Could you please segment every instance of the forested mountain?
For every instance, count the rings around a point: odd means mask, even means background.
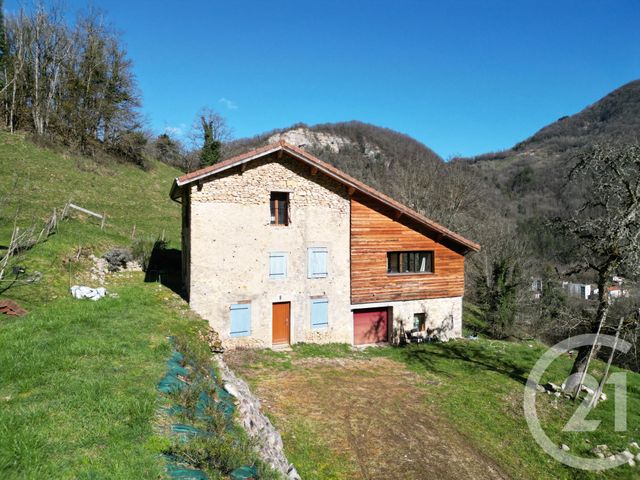
[[[508,150],[481,155],[473,158],[459,158],[447,163],[425,145],[408,136],[394,131],[355,121],[311,126],[300,124],[227,144],[227,157],[283,138],[290,143],[300,146],[413,208],[482,243],[489,249],[498,232],[505,237],[517,238],[528,244],[531,255],[541,264],[554,263],[553,254],[558,250],[557,239],[548,229],[548,219],[573,209],[572,199],[578,197],[565,187],[568,173],[578,154],[598,143],[631,143],[640,139],[640,79],[621,87],[574,115],[563,117]]]
[[[490,153],[467,159],[457,159],[471,164],[511,207],[512,214],[520,218],[553,214],[567,207],[567,198],[563,194],[565,179],[576,156],[587,148],[599,143],[632,143],[640,140],[640,80],[636,80],[617,89],[578,113],[570,116],[565,116],[540,130],[529,138],[502,152]]]

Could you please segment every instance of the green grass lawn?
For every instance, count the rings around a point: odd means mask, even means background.
[[[26,318],[0,319],[0,456],[0,478],[158,478],[163,466],[153,446],[153,426],[158,404],[158,395],[155,387],[165,370],[165,362],[171,350],[167,335],[189,334],[202,325],[186,313],[186,304],[171,300],[172,293],[157,284],[142,284],[141,274],[137,285],[126,284],[112,288],[119,298],[106,298],[96,302],[62,298],[34,310]]]
[[[376,353],[400,360],[416,372],[434,374],[444,381],[438,394],[437,407],[453,421],[457,427],[509,469],[515,478],[640,478],[640,470],[625,466],[597,474],[580,471],[566,467],[545,454],[534,442],[527,428],[522,407],[523,390],[529,371],[547,347],[533,343],[512,343],[484,340],[474,342],[463,341],[398,349],[383,349]],[[613,422],[614,414],[613,387],[604,388],[609,398],[590,413],[588,419],[602,419],[602,424],[596,432],[588,433],[561,432],[577,406],[573,402],[543,394],[538,395],[538,406],[545,431],[558,445],[566,443],[574,454],[590,458],[596,458],[588,452],[597,444],[607,444],[615,451],[624,450],[631,441],[639,441],[640,432],[640,375],[628,371],[628,431],[615,433]],[[546,380],[560,384],[569,372],[573,359],[566,356],[555,361],[545,375]],[[597,362],[589,372],[601,375],[603,368],[601,362]]]
[[[285,372],[308,369],[307,359],[328,358],[358,359],[383,357],[403,365],[423,379],[420,386],[426,391],[425,411],[445,418],[476,447],[498,463],[511,477],[521,479],[582,479],[609,478],[623,479],[640,478],[640,468],[624,466],[601,473],[589,473],[566,467],[545,454],[537,445],[528,430],[523,413],[523,390],[529,371],[545,350],[544,346],[534,343],[515,343],[486,340],[468,341],[460,340],[446,343],[415,345],[402,348],[386,347],[353,352],[345,345],[314,346],[310,345],[295,346],[292,353],[272,352],[246,354],[236,367],[256,389]],[[561,431],[577,406],[572,401],[539,393],[538,409],[545,431],[559,445],[566,443],[574,454],[595,459],[589,452],[597,444],[608,444],[614,452],[625,450],[630,442],[640,440],[640,375],[628,371],[628,431],[615,432],[613,422],[614,401],[613,387],[604,388],[609,398],[590,413],[588,419],[603,419],[602,425],[593,433],[570,433]],[[305,472],[313,478],[325,478],[313,474],[315,466],[307,461],[306,451],[327,451],[327,455],[315,458],[331,472],[346,468],[344,459],[333,458],[330,450],[333,439],[331,430],[321,420],[301,417],[293,423],[275,415],[274,422],[284,427],[285,448],[305,478]],[[560,384],[570,370],[572,359],[566,356],[553,362],[544,379]],[[603,365],[597,361],[591,370],[596,376],[602,373]],[[291,392],[290,404],[296,403],[296,392]],[[371,374],[365,364],[362,374]],[[327,370],[329,376],[336,370]]]
[[[129,274],[108,281],[106,290],[119,296],[94,302],[71,299],[68,289],[70,284],[98,285],[89,278],[90,253],[100,256],[114,246],[131,247],[131,229],[136,225],[136,238],[157,238],[163,231],[174,247],[179,245],[180,207],[168,198],[171,180],[181,172],[153,160],[148,173],[132,165],[99,162],[37,147],[17,135],[0,134],[0,253],[8,241],[15,220],[22,229],[49,216],[55,206],[59,211],[68,200],[94,211],[108,213],[105,231],[99,229],[99,221],[74,212],[49,239],[24,253],[17,261],[30,273],[41,272],[43,278],[38,283],[12,287],[0,293],[0,297],[16,299],[31,313],[23,318],[0,317],[0,478],[158,478],[163,468],[157,438],[154,433],[159,398],[155,386],[165,371],[170,348],[167,335],[194,336],[194,331],[205,324],[188,312],[188,306],[167,288],[155,283],[144,283],[144,273]],[[2,282],[0,292],[9,284]]]

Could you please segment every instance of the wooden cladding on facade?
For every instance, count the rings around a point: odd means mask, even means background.
[[[462,296],[464,291],[464,257],[460,247],[446,244],[446,239],[440,238],[438,234],[430,231],[405,216],[398,217],[393,210],[363,196],[357,195],[351,198],[351,304],[425,299]],[[433,251],[433,273],[411,273],[391,274],[387,272],[387,253],[401,251]]]

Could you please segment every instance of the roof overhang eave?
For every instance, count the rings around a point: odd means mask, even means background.
[[[293,149],[281,144],[276,144],[270,149],[265,150],[248,157],[240,159],[213,172],[204,172],[201,174],[181,181],[180,177],[176,178],[172,186],[170,194],[173,200],[180,203],[179,200],[182,188],[186,185],[201,181],[209,176],[223,172],[249,162],[253,160],[278,151],[284,151],[298,158],[302,157],[306,161],[312,164],[319,171],[357,192],[384,204],[389,207],[423,225],[446,238],[466,248],[465,255],[472,251],[476,252],[480,250],[480,245],[463,238],[446,229],[428,222],[418,214],[410,209],[399,208],[399,207],[385,198],[374,194],[364,189],[358,184],[326,168],[312,159],[300,153]]]

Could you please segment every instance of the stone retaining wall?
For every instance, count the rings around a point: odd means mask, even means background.
[[[270,421],[260,410],[260,402],[251,392],[247,384],[233,373],[226,364],[221,355],[215,355],[224,385],[225,390],[235,397],[237,409],[240,419],[240,423],[250,436],[257,441],[262,459],[274,469],[280,472],[289,480],[300,480],[300,476],[293,465],[289,463],[284,453],[282,438]]]

